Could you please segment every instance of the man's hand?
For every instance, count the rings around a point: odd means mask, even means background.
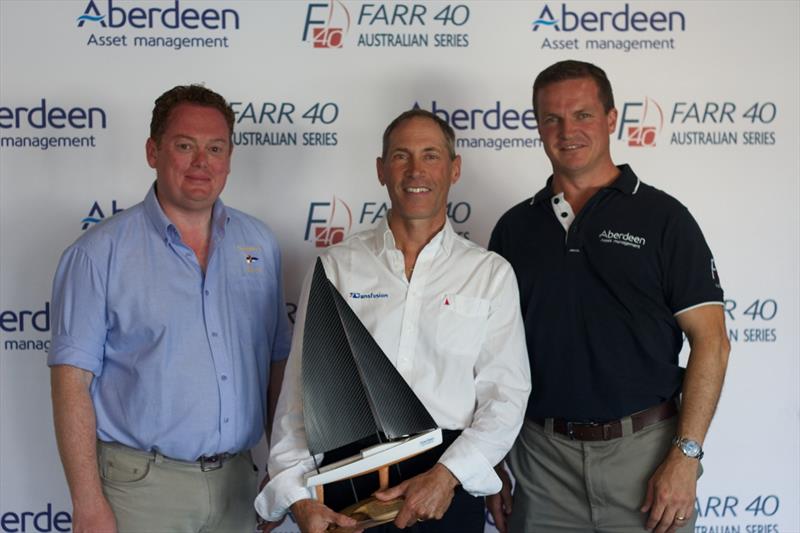
[[[699,461],[685,456],[677,448],[673,447],[665,460],[658,468],[649,480],[644,504],[641,509],[642,512],[650,512],[645,527],[658,533],[673,532],[684,525],[689,519],[694,511],[697,477]]]
[[[357,521],[350,517],[335,512],[318,501],[310,499],[304,499],[296,502],[291,506],[291,511],[301,532],[302,533],[322,533],[326,531],[330,525],[337,525],[341,527],[351,527],[356,525]]]
[[[495,467],[496,472],[502,483],[502,487],[500,492],[486,497],[486,506],[492,517],[499,533],[506,533],[507,529],[507,520],[512,511],[512,493],[511,480],[502,462]]]
[[[449,507],[454,495],[454,489],[458,485],[458,481],[444,465],[437,463],[434,467],[424,473],[403,482],[394,487],[374,493],[375,497],[382,501],[386,501],[404,497],[405,502],[394,522],[395,526],[401,529],[414,524],[419,521],[434,519],[441,519]]]
[[[115,516],[107,500],[104,497],[89,509],[83,506],[73,503],[72,525],[74,533],[117,533]]]

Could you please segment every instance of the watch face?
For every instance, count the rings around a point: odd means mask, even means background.
[[[700,451],[700,445],[696,442],[692,440],[685,440],[682,444],[682,450],[687,456],[691,457],[695,457],[699,455]]]

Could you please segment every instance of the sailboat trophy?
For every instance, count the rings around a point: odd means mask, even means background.
[[[311,284],[304,329],[302,364],[303,411],[308,448],[312,455],[329,452],[357,442],[374,434],[378,444],[362,449],[360,453],[318,468],[305,475],[305,482],[320,502],[324,502],[324,484],[377,473],[380,489],[389,488],[389,467],[442,444],[442,432],[421,402],[326,275],[321,260],[317,259]],[[393,521],[404,501],[381,502],[370,498],[340,511],[360,521],[354,530]]]

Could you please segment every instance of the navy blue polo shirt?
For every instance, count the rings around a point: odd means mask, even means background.
[[[562,418],[574,421],[605,421],[617,419],[665,401],[680,392],[684,369],[677,364],[684,336],[674,316],[697,305],[723,303],[723,296],[712,255],[695,220],[683,205],[664,192],[641,182],[628,165],[621,165],[619,178],[595,194],[584,206],[566,231],[556,216],[552,204],[552,175],[543,190],[504,213],[492,233],[489,248],[506,258],[514,268],[518,281],[532,375],[532,390],[527,411],[528,418]]]

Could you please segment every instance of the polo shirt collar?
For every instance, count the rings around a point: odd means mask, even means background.
[[[378,255],[387,251],[396,250],[396,242],[388,223],[389,213],[376,226],[370,244],[375,254]],[[433,250],[425,253],[436,253],[440,247],[447,254],[451,253],[455,233],[448,218],[443,227],[428,243],[422,250]]]
[[[636,194],[638,190],[640,183],[639,179],[628,164],[617,165],[620,172],[619,176],[605,189],[615,189],[625,194],[630,195]],[[547,180],[545,187],[536,193],[531,201],[531,205],[536,205],[542,202],[548,202],[554,195],[552,188],[553,175],[551,175]]]
[[[154,182],[143,201],[144,211],[156,230],[164,239],[173,240],[180,240],[180,235],[177,228],[170,220],[163,211],[158,201],[156,193],[156,183]],[[212,241],[217,241],[224,237],[225,227],[230,219],[225,206],[221,199],[218,198],[215,202],[212,209],[212,230],[211,235]]]

